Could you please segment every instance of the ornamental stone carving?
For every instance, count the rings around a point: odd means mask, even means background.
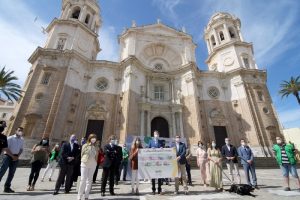
[[[108,118],[108,113],[106,109],[105,102],[103,100],[99,100],[94,104],[90,105],[87,110],[87,115],[85,116],[89,119],[100,120],[106,120],[104,119]]]

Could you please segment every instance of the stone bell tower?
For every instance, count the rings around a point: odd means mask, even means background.
[[[46,30],[48,32],[49,36],[45,46],[47,48],[62,50],[74,50],[86,57],[86,58],[94,60],[99,52],[100,51],[100,47],[98,39],[98,32],[101,25],[100,10],[99,6],[96,0],[63,0],[62,5],[62,10],[61,15],[58,19],[54,19],[51,23]]]
[[[207,44],[208,51],[209,55],[206,61],[208,65],[210,71],[227,72],[237,69],[243,68],[248,69],[257,69],[253,54],[253,48],[252,44],[244,41],[241,31],[241,24],[240,19],[228,13],[220,12],[212,16],[205,30],[205,34],[204,38]]]

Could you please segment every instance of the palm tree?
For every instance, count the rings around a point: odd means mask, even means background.
[[[12,101],[13,98],[16,102],[22,95],[21,92],[22,94],[21,86],[17,84],[12,82],[18,80],[18,78],[14,76],[13,75],[14,71],[6,71],[5,66],[1,69],[0,74],[0,93],[2,93],[6,96],[8,100]]]
[[[291,77],[290,81],[282,81],[284,82],[280,84],[281,90],[280,89],[279,94],[281,94],[282,98],[284,97],[288,97],[291,94],[293,94],[296,98],[298,102],[299,106],[300,104],[300,99],[299,95],[300,87],[300,76],[296,77],[296,79],[293,77]]]

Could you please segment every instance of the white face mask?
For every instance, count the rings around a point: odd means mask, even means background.
[[[111,140],[110,142],[111,144],[115,144],[115,140]]]
[[[226,140],[225,142],[228,146],[230,143],[230,141]]]
[[[180,138],[176,138],[175,140],[178,144],[180,142]]]
[[[60,147],[58,146],[60,145],[55,145],[56,148]]]
[[[212,147],[216,147],[216,144],[214,143],[212,143]]]
[[[158,138],[158,135],[156,134],[155,133],[154,138]]]
[[[136,141],[136,144],[139,145],[141,143],[138,141]]]
[[[92,138],[91,141],[92,145],[93,144],[96,142],[96,138]]]
[[[276,140],[277,144],[281,144],[283,142],[279,139]]]
[[[245,142],[242,142],[241,145],[244,146],[246,145]]]

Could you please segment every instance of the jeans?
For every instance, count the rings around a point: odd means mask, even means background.
[[[44,179],[48,171],[51,169],[51,172],[49,178],[52,178],[54,172],[58,163],[57,162],[56,160],[52,160],[54,161],[49,161],[49,162],[43,174],[42,179]]]
[[[124,162],[122,161],[120,168],[120,174],[121,176],[121,171],[123,171],[123,181],[127,180],[126,179],[127,174],[127,170],[128,162]]]
[[[245,173],[245,177],[249,186],[250,185],[256,186],[257,184],[257,180],[256,175],[255,168],[254,164],[243,164],[244,171]],[[251,185],[251,182],[249,172],[251,172],[252,180],[253,183]]]
[[[6,190],[7,189],[11,187],[11,183],[13,179],[18,163],[18,159],[17,161],[13,161],[13,160],[10,156],[6,155],[4,155],[3,162],[0,168],[0,182],[9,167],[9,172],[4,186]]]
[[[282,171],[283,176],[285,177],[289,177],[289,171],[291,174],[294,178],[298,178],[298,176],[296,164],[293,165],[289,164],[284,164],[280,165],[280,167]]]

